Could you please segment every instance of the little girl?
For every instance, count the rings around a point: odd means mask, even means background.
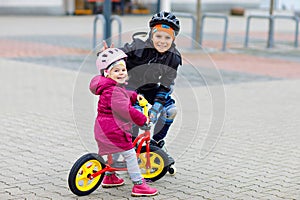
[[[129,175],[134,185],[132,189],[132,196],[152,196],[158,193],[157,189],[149,187],[141,175],[132,141],[131,129],[133,123],[139,126],[143,126],[149,122],[146,116],[132,106],[136,102],[138,97],[137,93],[127,91],[124,87],[128,77],[125,61],[124,60],[127,56],[122,50],[115,48],[109,48],[99,53],[96,63],[97,67],[101,74],[101,75],[96,76],[91,80],[90,87],[91,92],[96,95],[100,95],[98,103],[98,114],[95,121],[94,130],[95,138],[97,142],[100,155],[114,154],[117,155],[119,154],[123,156],[126,162]],[[106,172],[102,183],[102,187],[114,187],[124,185],[124,180],[120,178],[113,172]]]

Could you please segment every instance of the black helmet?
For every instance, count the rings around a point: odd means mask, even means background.
[[[162,11],[154,15],[153,16],[149,23],[150,28],[153,28],[155,25],[160,24],[165,24],[170,26],[175,32],[175,36],[177,35],[180,29],[180,25],[179,21],[174,14],[173,14],[170,12]]]

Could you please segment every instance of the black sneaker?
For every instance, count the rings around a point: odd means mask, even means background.
[[[150,141],[150,145],[154,146],[159,147],[158,144],[155,140],[151,139]]]
[[[162,149],[162,148],[165,144],[165,141],[163,140],[161,140],[157,142],[155,140],[151,139],[150,141],[150,145],[152,145],[158,147]]]
[[[165,141],[163,140],[161,140],[157,142],[157,144],[159,148],[163,148],[164,144],[165,146]]]

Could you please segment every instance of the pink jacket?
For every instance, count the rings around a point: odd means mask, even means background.
[[[98,113],[97,117],[95,121],[94,130],[95,138],[98,144],[99,152],[100,155],[104,155],[128,150],[133,148],[132,141],[132,136],[130,132],[132,127],[132,122],[139,126],[143,126],[147,119],[141,112],[135,109],[132,105],[136,102],[137,98],[137,94],[134,92],[128,91],[117,83],[117,82],[109,78],[98,75],[93,78],[90,83],[90,89],[92,93],[96,95],[100,95],[98,103]]]

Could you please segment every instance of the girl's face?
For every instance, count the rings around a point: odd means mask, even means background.
[[[110,70],[108,75],[107,77],[112,79],[116,81],[116,82],[120,84],[124,84],[126,81],[128,77],[126,66],[122,65],[117,65],[115,66]]]
[[[171,35],[163,31],[158,31],[154,33],[153,32],[152,39],[153,43],[155,48],[158,52],[163,53],[167,51],[171,46],[173,41],[173,39]]]

